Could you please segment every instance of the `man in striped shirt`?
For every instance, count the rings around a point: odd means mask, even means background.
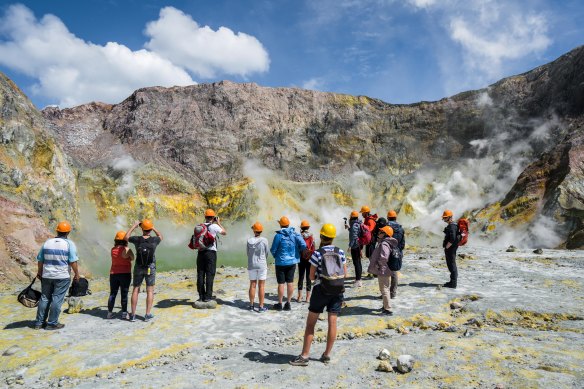
[[[324,224],[320,232],[320,249],[314,252],[310,260],[310,280],[315,281],[309,305],[309,312],[306,325],[302,353],[289,363],[294,366],[308,366],[309,354],[314,335],[315,326],[319,316],[326,306],[328,316],[328,327],[326,348],[319,361],[325,363],[330,363],[330,355],[337,333],[337,317],[340,312],[343,300],[344,282],[347,272],[346,258],[343,250],[333,245],[333,241],[336,236],[336,227],[331,224]],[[332,264],[325,269],[325,261]]]
[[[58,322],[58,321],[65,295],[69,287],[71,281],[70,274],[70,269],[73,269],[75,281],[79,280],[77,249],[75,245],[68,237],[71,230],[70,224],[66,221],[61,221],[56,228],[57,236],[46,241],[43,245],[37,256],[38,266],[37,278],[41,279],[42,289],[42,295],[38,305],[36,321],[34,328],[39,329],[46,325],[46,330],[57,330],[63,328],[64,324]]]

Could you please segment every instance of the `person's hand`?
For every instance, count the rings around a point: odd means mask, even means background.
[[[74,279],[74,281],[78,282],[80,278],[79,274],[75,274]]]

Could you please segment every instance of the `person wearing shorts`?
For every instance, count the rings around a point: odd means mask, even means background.
[[[278,285],[278,303],[273,305],[273,309],[280,311],[283,310],[290,311],[291,307],[290,303],[294,292],[294,276],[296,264],[299,263],[301,254],[306,250],[306,245],[303,238],[293,227],[289,227],[290,223],[289,219],[285,215],[278,220],[281,229],[276,232],[270,251],[275,260],[276,270],[276,277]],[[287,302],[282,306],[285,284],[287,287]]]
[[[154,318],[151,311],[153,305],[156,270],[156,264],[155,251],[157,247],[163,239],[162,235],[154,226],[150,220],[144,219],[142,222],[136,221],[132,227],[127,231],[124,240],[134,244],[136,253],[136,260],[133,273],[133,288],[131,300],[131,307],[130,322],[137,320],[135,316],[139,293],[141,285],[145,280],[147,293],[146,304],[146,312],[144,317],[144,321],[148,321]],[[142,234],[138,236],[131,236],[132,233],[139,225],[142,230]],[[152,231],[158,236],[150,236]]]
[[[253,312],[254,308],[254,302],[257,286],[259,303],[258,312],[264,312],[268,309],[264,307],[265,281],[267,277],[267,259],[269,251],[268,248],[268,240],[264,237],[260,237],[264,227],[258,222],[257,222],[251,227],[254,233],[254,237],[249,238],[247,242],[248,270],[250,282],[249,293],[249,297],[250,303],[248,309]]]
[[[314,252],[310,260],[311,265],[310,272],[310,278],[315,281],[309,305],[309,312],[306,324],[302,353],[289,363],[294,366],[308,366],[310,348],[314,337],[314,329],[319,316],[326,308],[328,315],[328,327],[326,348],[320,359],[321,362],[326,363],[330,362],[330,355],[337,333],[337,317],[340,312],[343,299],[343,292],[337,293],[332,293],[325,291],[322,285],[323,263],[323,253],[328,256],[334,253],[342,266],[342,270],[345,278],[347,273],[347,268],[345,254],[341,249],[333,245],[333,241],[336,236],[336,228],[331,224],[326,224],[321,228],[320,235],[320,249]]]

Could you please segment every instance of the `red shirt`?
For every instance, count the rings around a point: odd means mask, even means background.
[[[123,254],[125,251],[126,247],[121,245],[117,245],[119,246],[114,246],[111,250],[111,254],[112,264],[110,270],[110,274],[126,274],[131,273],[131,262],[128,257],[128,259],[123,258]]]
[[[364,223],[370,231],[373,231],[376,225],[375,217],[370,215],[366,217]]]

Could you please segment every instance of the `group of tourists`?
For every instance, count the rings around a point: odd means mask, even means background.
[[[344,305],[343,297],[347,268],[345,252],[333,244],[338,232],[333,224],[327,223],[320,228],[318,250],[308,220],[301,221],[299,233],[290,224],[288,217],[282,216],[278,221],[280,229],[276,231],[270,248],[266,238],[262,236],[264,226],[258,221],[251,226],[254,235],[247,240],[249,284],[249,311],[255,311],[255,297],[257,292],[259,303],[257,311],[264,312],[268,310],[264,303],[265,287],[268,272],[267,261],[269,254],[274,257],[278,296],[278,302],[271,307],[278,311],[289,311],[294,293],[294,275],[298,267],[297,302],[309,302],[302,353],[289,363],[298,366],[306,366],[317,319],[327,308],[328,318],[327,346],[320,359],[324,363],[329,361],[336,334],[337,317]],[[405,246],[404,228],[397,221],[397,213],[391,209],[385,218],[372,215],[368,206],[363,206],[359,212],[353,211],[345,221],[345,228],[349,233],[349,248],[355,272],[355,287],[362,287],[362,252],[369,258],[368,274],[373,278],[377,278],[383,301],[381,315],[392,315],[390,300],[397,297],[398,275]],[[117,231],[111,251],[110,286],[107,318],[111,320],[118,291],[121,296],[121,319],[136,321],[136,310],[141,284],[146,283],[146,310],[143,321],[151,321],[156,273],[156,248],[164,238],[149,219],[135,222],[127,231]],[[58,322],[63,300],[71,282],[70,271],[74,271],[74,282],[79,280],[76,245],[68,237],[72,226],[64,220],[57,225],[57,236],[46,241],[37,255],[38,267],[37,277],[42,281],[42,295],[39,303],[34,328],[52,330],[64,328],[64,324]],[[198,301],[207,302],[214,299],[213,286],[217,261],[217,237],[228,234],[213,209],[206,209],[204,222],[196,226],[188,246],[197,252],[197,281]],[[446,223],[443,245],[450,278],[444,287],[457,288],[456,252],[460,241],[460,231],[451,211],[445,210],[441,219]],[[133,287],[130,313],[127,298],[131,283]],[[128,242],[135,246],[135,254],[128,246]],[[142,233],[132,235],[139,226]]]

